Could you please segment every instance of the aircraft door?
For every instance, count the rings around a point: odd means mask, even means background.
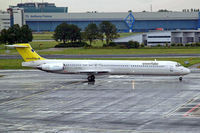
[[[170,66],[170,72],[174,72],[173,66]]]

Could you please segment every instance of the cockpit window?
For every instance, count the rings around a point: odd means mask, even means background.
[[[182,64],[178,63],[177,62],[176,67],[180,67],[181,65]]]

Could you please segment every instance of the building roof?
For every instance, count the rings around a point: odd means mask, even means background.
[[[129,14],[129,12],[106,12],[100,13],[96,12],[92,13],[43,13],[45,12],[37,13],[32,13],[28,12],[27,14],[25,11],[26,19],[27,20],[36,20],[40,19],[41,21],[50,19],[53,20],[58,20],[63,19],[61,20],[78,21],[86,21],[91,20],[89,21],[96,20],[125,20],[125,19]],[[134,12],[132,13],[136,21],[137,20],[195,20],[199,19],[199,17],[198,12]],[[45,16],[49,16],[50,17],[45,17]]]
[[[190,19],[188,20],[194,19],[198,19],[199,17],[199,13],[197,12],[136,12],[132,14],[134,15],[132,16],[134,16],[136,20],[185,20]]]
[[[26,20],[29,21],[39,20],[38,19],[41,21],[52,19],[50,20],[55,21],[62,20],[71,21],[96,21],[101,20],[99,21],[108,20],[120,20],[120,21],[125,19],[128,15],[128,13],[25,13]]]
[[[68,13],[68,15],[70,18],[71,19],[80,19],[85,20],[92,19],[99,20],[103,19],[108,20],[123,20],[127,17],[129,13],[123,12],[119,12],[117,13]]]

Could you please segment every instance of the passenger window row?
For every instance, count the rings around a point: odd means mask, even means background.
[[[98,66],[97,64],[64,64],[64,66],[73,67],[90,66]],[[157,67],[156,68],[160,67],[164,67],[164,65],[130,65],[130,67],[155,67],[153,68]],[[100,66],[105,67],[129,67],[129,65],[112,65],[106,64],[108,65],[103,64],[105,65],[100,65]]]

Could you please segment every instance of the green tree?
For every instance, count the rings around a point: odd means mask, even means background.
[[[99,29],[97,25],[92,23],[88,25],[85,29],[85,39],[89,41],[90,43],[91,46],[92,44],[92,42],[97,39],[99,38]]]
[[[18,24],[16,24],[12,26],[8,29],[8,43],[11,44],[16,43],[20,43],[21,41],[22,36],[20,35],[22,35],[20,27]]]
[[[4,44],[6,44],[8,41],[8,31],[5,29],[4,28],[1,32],[0,37],[0,42]]]
[[[72,42],[81,41],[81,29],[79,28],[75,25],[70,25],[65,23],[61,23],[63,24],[58,25],[55,30],[54,37],[55,40],[58,41],[63,41],[64,44],[66,44],[66,42],[70,41]]]
[[[133,48],[137,48],[135,49],[139,48],[140,45],[139,42],[135,41],[130,41],[127,43],[127,47],[128,49]]]
[[[24,25],[21,27],[17,24],[12,26],[8,29],[9,30],[4,29],[1,31],[1,35],[0,39],[2,43],[6,44],[7,43],[11,44],[18,43],[26,43],[32,41],[33,38],[31,29],[27,26],[29,25]]]
[[[56,28],[53,36],[56,41],[63,41],[65,45],[65,42],[69,40],[70,39],[66,37],[69,36],[67,34],[68,28],[69,30],[69,25],[65,23],[61,23],[63,24],[58,25]]]
[[[28,25],[23,25],[21,28],[21,40],[19,40],[23,43],[27,43],[32,41],[33,39],[32,31],[29,27]]]
[[[115,25],[107,21],[103,21],[100,25],[100,30],[101,34],[105,35],[106,39],[106,45],[108,45],[110,41],[111,41],[116,38],[119,37],[118,32],[117,34],[117,29]]]
[[[81,42],[81,29],[77,27],[78,26],[71,24],[73,25],[69,25],[70,30],[69,31],[70,37],[69,38],[71,42],[77,42],[77,41]]]

